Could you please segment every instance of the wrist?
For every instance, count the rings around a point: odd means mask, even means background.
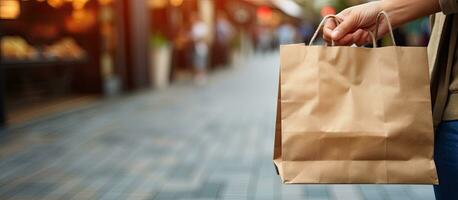
[[[401,25],[407,21],[409,20],[409,18],[404,11],[407,5],[404,2],[406,1],[381,0],[383,1],[380,1],[380,7],[381,11],[385,11],[389,16],[391,24],[395,27]]]

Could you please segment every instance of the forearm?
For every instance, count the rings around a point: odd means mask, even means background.
[[[441,6],[440,8],[439,0],[381,0],[381,9],[385,11],[389,14],[391,22],[394,26],[398,26],[410,21],[418,18],[436,13],[441,11]]]

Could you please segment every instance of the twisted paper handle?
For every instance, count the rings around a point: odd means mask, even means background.
[[[387,22],[389,30],[393,45],[396,46],[395,38],[394,35],[393,30],[389,16],[387,12],[383,11],[381,11],[377,16],[376,24],[375,35],[376,36],[378,36],[379,29],[380,23],[380,18],[383,16]]]
[[[339,17],[338,19],[336,15],[329,15],[325,16],[318,26],[317,29],[311,39],[309,43],[309,46],[311,46],[316,39],[319,33],[323,29],[324,25],[328,19],[333,18],[335,20],[336,24],[340,24]],[[332,39],[332,46],[336,45],[335,44],[335,43]]]

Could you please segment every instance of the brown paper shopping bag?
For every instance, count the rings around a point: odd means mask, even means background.
[[[422,47],[400,47],[396,46],[377,48],[308,46],[298,44],[281,46],[281,65],[274,153],[274,163],[284,183],[369,183],[438,184],[433,155],[434,134],[433,130],[426,48]],[[325,20],[334,16],[329,16],[324,19],[317,31],[321,29]],[[388,16],[381,13],[378,19],[383,15],[389,23]]]

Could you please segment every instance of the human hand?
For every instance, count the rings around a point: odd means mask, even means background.
[[[376,28],[376,20],[378,15],[383,9],[380,1],[375,1],[347,8],[338,14],[337,13],[337,17],[341,24],[337,25],[334,20],[327,20],[324,27],[323,32],[323,37],[325,41],[329,42],[334,41],[335,45],[342,45],[346,46],[354,44],[361,46],[367,43],[372,41],[369,32],[370,31],[374,32]],[[381,19],[378,32],[377,38],[381,37],[388,32],[388,25],[383,21],[386,19]]]

